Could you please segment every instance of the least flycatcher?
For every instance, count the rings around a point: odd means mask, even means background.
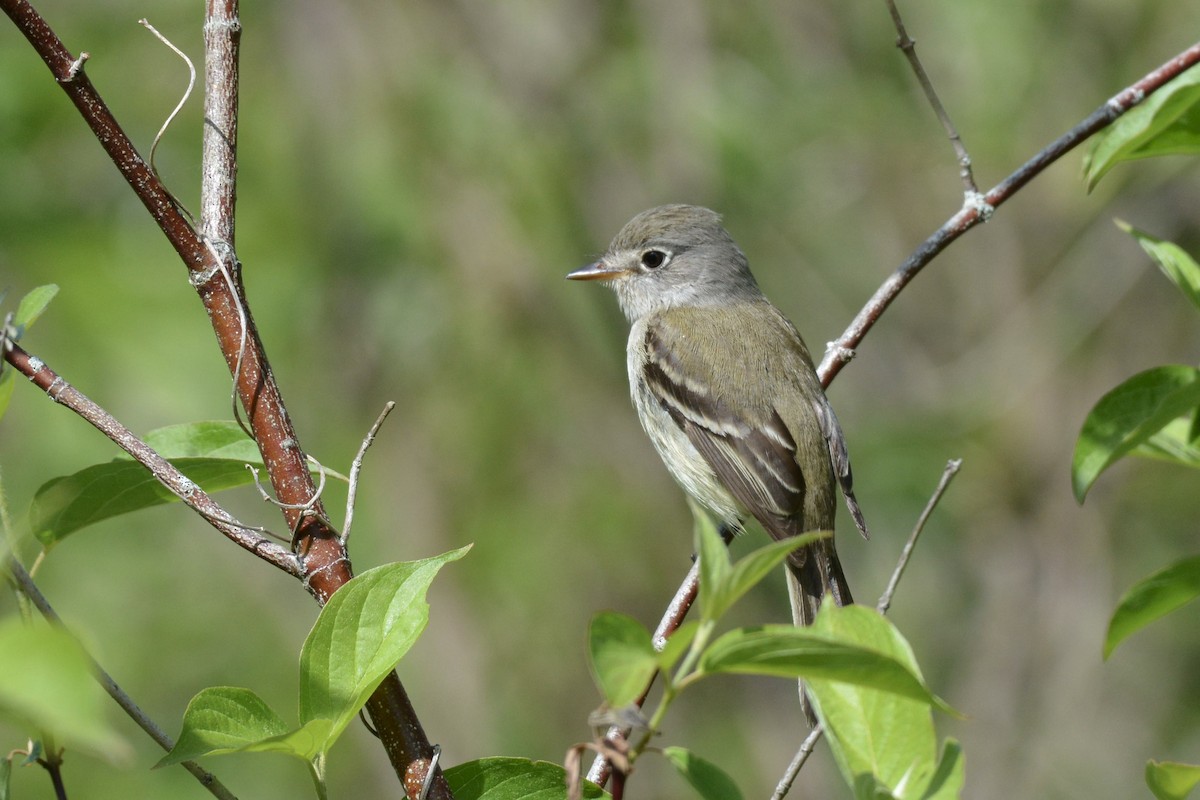
[[[710,209],[686,205],[665,205],[638,214],[621,229],[601,259],[566,276],[571,279],[605,281],[612,287],[632,327],[628,343],[628,370],[633,402],[642,425],[669,471],[686,492],[735,531],[747,516],[755,518],[772,537],[779,539],[814,530],[833,530],[838,483],[859,531],[868,534],[852,488],[851,471],[842,431],[818,379],[809,352],[795,327],[765,298],[750,271],[746,257]],[[810,624],[827,593],[841,606],[853,601],[831,537],[794,551],[787,563],[794,623]]]

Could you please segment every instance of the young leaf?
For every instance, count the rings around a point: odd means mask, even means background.
[[[960,744],[955,739],[946,739],[936,771],[924,793],[920,796],[922,800],[958,800],[965,786],[965,759]]]
[[[0,717],[30,730],[47,730],[59,740],[111,759],[124,758],[129,752],[128,746],[107,723],[104,713],[106,698],[94,678],[91,661],[79,644],[63,629],[42,624],[28,624],[15,616],[0,623]]]
[[[1135,456],[1167,461],[1178,466],[1193,468],[1200,468],[1200,444],[1195,436],[1194,421],[1183,418],[1173,420],[1130,453]]]
[[[387,564],[362,573],[340,588],[324,606],[301,651],[300,718],[302,723],[323,719],[332,721],[327,740],[318,749],[327,751],[346,726],[353,720],[372,692],[393,669],[417,639],[428,621],[429,607],[425,600],[426,591],[442,565],[465,556],[470,546],[420,561]]]
[[[58,291],[58,285],[48,284],[35,288],[23,297],[13,318],[12,323],[16,330],[13,335],[18,338],[37,320]],[[0,417],[3,417],[10,403],[15,383],[15,372],[12,368],[0,369]],[[4,293],[0,293],[1,301]]]
[[[1200,766],[1173,762],[1161,762],[1149,760],[1145,772],[1145,782],[1157,800],[1184,800],[1200,781]]]
[[[1200,371],[1193,367],[1180,365],[1157,367],[1135,375],[1104,395],[1088,415],[1077,441],[1072,466],[1072,484],[1077,501],[1082,503],[1088,491],[1098,477],[1107,467],[1145,441],[1176,418],[1191,413],[1200,403]]]
[[[704,800],[742,800],[742,794],[730,776],[714,764],[681,747],[669,746],[662,749],[662,754],[667,760],[688,782]]]
[[[608,705],[613,708],[621,708],[632,703],[647,685],[658,669],[658,654],[654,650],[650,632],[637,620],[625,615],[612,612],[603,612],[594,617],[589,629],[589,656],[594,678]]]
[[[55,284],[47,284],[35,288],[26,294],[21,300],[13,319],[15,325],[27,330],[36,322],[59,291],[59,287]]]
[[[1152,156],[1200,152],[1200,68],[1195,66],[1182,73],[1140,105],[1130,110],[1097,136],[1093,148],[1085,158],[1084,166],[1088,191],[1092,189],[1103,175],[1119,162]]]
[[[463,763],[445,770],[445,777],[456,800],[561,800],[565,795],[566,773],[560,764],[516,758],[494,757]],[[583,780],[582,796],[588,800],[610,797],[594,784]]]
[[[1124,231],[1132,236],[1155,262],[1163,273],[1175,284],[1196,307],[1200,309],[1200,265],[1184,250],[1172,242],[1161,240],[1135,228],[1123,221],[1117,219],[1116,224]]]
[[[699,621],[693,620],[683,624],[673,633],[667,639],[661,651],[657,655],[659,669],[664,671],[672,669],[690,646],[700,628]]]
[[[913,798],[954,796],[955,772],[962,770],[960,752],[948,746],[946,753],[952,760],[939,762],[929,702],[885,690],[883,686],[836,682],[820,677],[807,680],[808,693],[824,727],[835,759],[848,785],[881,787],[898,798]],[[816,633],[841,641],[846,646],[855,645],[893,660],[918,681],[922,679],[910,647],[896,629],[875,610],[861,606],[838,608],[826,602],[812,627]]]
[[[728,551],[709,514],[689,498],[689,502],[694,516],[694,540],[696,552],[699,556],[700,581],[699,602],[702,621],[712,621],[720,616],[711,600],[722,597],[726,591],[726,584],[731,567]]]
[[[156,763],[155,767],[167,766],[202,756],[238,752],[269,738],[287,734],[289,729],[279,716],[256,694],[248,689],[233,687],[210,687],[196,694],[189,703],[184,714],[182,730],[172,750]],[[302,753],[293,753],[299,757],[308,758]]]
[[[751,589],[765,578],[772,570],[785,561],[790,554],[798,548],[811,542],[832,535],[831,533],[817,531],[770,543],[749,553],[733,565],[724,583],[718,596],[709,600],[714,617],[720,617]]]
[[[1104,659],[1108,658],[1117,646],[1126,638],[1146,625],[1196,598],[1200,593],[1200,556],[1196,556],[1178,562],[1149,576],[1133,586],[1123,595],[1109,623],[1104,646]]]

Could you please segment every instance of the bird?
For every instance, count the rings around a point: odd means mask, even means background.
[[[853,489],[852,471],[843,433],[818,377],[809,352],[794,324],[762,294],[743,253],[712,209],[673,203],[643,211],[624,224],[600,259],[565,276],[570,280],[603,282],[613,289],[630,326],[627,359],[631,397],[641,424],[661,459],[678,484],[728,531],[738,532],[751,517],[775,540],[834,528],[837,487],[841,489],[853,521],[864,537],[870,537]],[[794,624],[811,625],[826,595],[840,606],[854,602],[831,535],[798,548],[785,562]]]

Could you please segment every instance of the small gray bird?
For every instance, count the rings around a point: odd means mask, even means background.
[[[795,327],[765,298],[750,271],[747,259],[711,209],[686,205],[664,205],[638,214],[623,227],[599,261],[569,274],[568,279],[606,281],[615,290],[620,306],[632,325],[628,345],[628,367],[632,398],[641,422],[663,462],[684,490],[734,531],[749,515],[776,539],[834,527],[837,482],[858,528],[867,537],[867,529],[853,493],[851,471],[842,431],[818,379],[809,352]],[[853,601],[831,537],[797,550],[787,562],[794,623],[810,625],[826,593],[842,606]]]

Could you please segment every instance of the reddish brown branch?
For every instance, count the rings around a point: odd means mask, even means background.
[[[322,604],[352,576],[349,558],[337,534],[324,520],[328,518],[316,491],[307,462],[273,376],[242,289],[239,264],[233,249],[237,134],[237,63],[240,28],[235,0],[209,0],[206,4],[206,99],[201,231],[195,230],[120,127],[83,70],[84,58],[75,59],[27,0],[0,0],[0,6],[39,54],[122,174],[182,259],[207,312],[265,464],[289,529],[293,530],[306,588]],[[398,776],[402,778],[423,771],[433,751],[397,677],[393,674],[367,704]],[[442,799],[451,796],[439,771],[429,796]]]

